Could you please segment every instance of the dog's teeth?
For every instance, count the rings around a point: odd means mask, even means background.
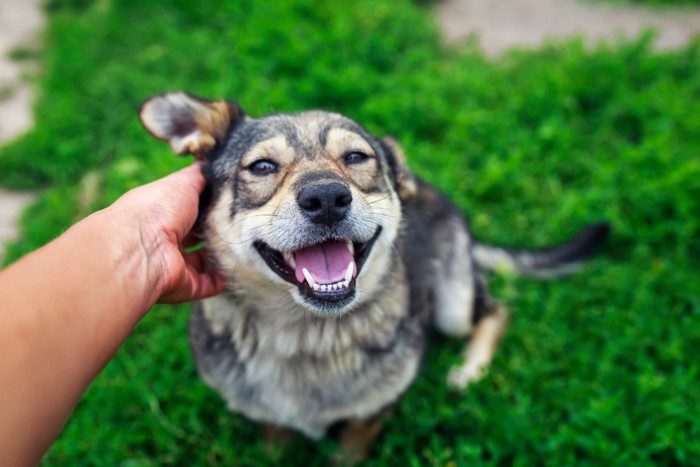
[[[296,267],[296,261],[293,254],[294,253],[290,253],[286,252],[282,255],[284,255],[284,259],[294,270]]]
[[[348,266],[345,276],[345,282],[349,283],[353,276],[354,272],[354,267],[355,265],[353,261],[351,261]]]
[[[352,241],[348,240],[347,243],[347,247],[352,256],[355,252],[354,249],[354,244]]]
[[[317,284],[314,280],[307,268],[302,268],[302,273],[306,281],[313,290],[317,292],[328,292],[340,290],[345,288],[349,288],[349,285],[355,269],[354,267],[354,263],[350,263],[347,271],[345,276],[350,278],[348,279],[334,283],[328,284]]]
[[[307,282],[312,288],[314,290],[318,290],[319,287],[315,282],[313,278],[309,272],[308,269],[304,268],[303,267],[302,272]]]

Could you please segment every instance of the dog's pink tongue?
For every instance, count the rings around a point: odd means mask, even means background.
[[[337,241],[330,241],[322,244],[302,249],[295,252],[296,267],[295,272],[296,279],[302,284],[305,280],[302,270],[306,268],[309,272],[317,284],[329,284],[338,282],[344,280],[348,266],[354,259],[345,242]]]

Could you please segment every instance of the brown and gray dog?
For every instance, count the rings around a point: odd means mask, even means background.
[[[340,446],[356,457],[364,455],[370,441],[379,433],[379,417],[399,399],[416,377],[425,349],[431,324],[448,335],[470,339],[464,353],[464,361],[449,374],[449,384],[462,389],[479,377],[490,361],[509,317],[503,306],[489,296],[481,273],[500,266],[531,276],[556,276],[573,270],[609,232],[606,224],[591,225],[571,241],[551,249],[529,252],[503,249],[478,243],[471,236],[466,219],[444,196],[408,171],[403,153],[392,138],[377,139],[355,122],[339,114],[317,111],[249,118],[235,102],[205,100],[180,92],[151,97],[142,108],[140,118],[150,133],[169,144],[177,154],[193,154],[203,161],[207,185],[200,212],[204,237],[227,281],[226,293],[193,305],[189,336],[201,376],[222,394],[231,409],[270,427],[270,432],[280,432],[276,427],[292,428],[313,439],[322,438],[330,426],[340,424]]]

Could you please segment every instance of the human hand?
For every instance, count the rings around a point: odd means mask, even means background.
[[[159,180],[131,190],[114,203],[112,208],[126,210],[137,223],[142,251],[146,253],[146,260],[151,273],[147,276],[153,279],[156,292],[156,301],[160,303],[178,303],[196,300],[216,295],[224,289],[224,278],[218,271],[208,269],[207,254],[206,247],[186,254],[185,250],[198,243],[197,233],[192,230],[197,217],[199,196],[205,185],[205,181],[198,164],[194,164]]]

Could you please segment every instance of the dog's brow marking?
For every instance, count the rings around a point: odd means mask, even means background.
[[[326,142],[324,146],[327,151],[335,156],[339,156],[348,151],[354,151],[363,152],[368,155],[374,156],[374,151],[371,146],[364,137],[354,131],[350,131],[344,128],[337,128],[331,127],[328,131],[326,137]]]
[[[327,136],[332,127],[330,125],[326,125],[319,133],[319,135],[318,139],[321,146],[322,147],[326,147],[327,141]]]
[[[289,164],[294,158],[294,148],[285,134],[279,134],[263,140],[256,143],[246,152],[241,161],[242,166],[245,167],[252,163],[256,160],[262,158],[272,158],[282,164]]]
[[[344,129],[346,128],[342,127],[338,121],[332,120],[325,125],[320,131],[318,136],[318,140],[321,146],[325,148],[327,146],[328,138],[328,134],[333,130]]]

